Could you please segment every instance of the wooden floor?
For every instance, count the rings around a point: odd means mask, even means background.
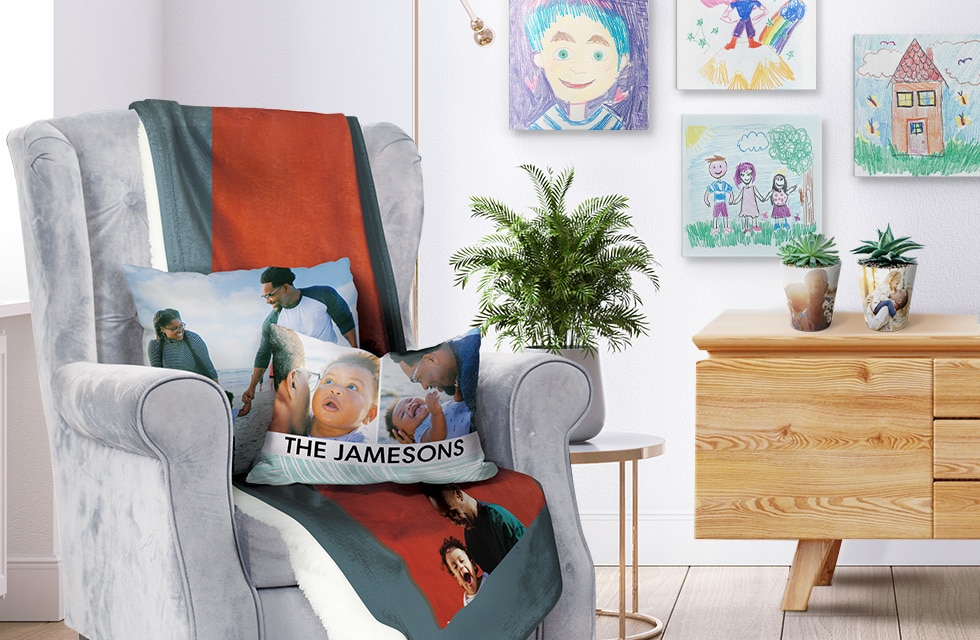
[[[814,588],[807,612],[781,612],[780,607],[789,567],[640,567],[639,611],[660,619],[665,625],[662,640],[975,640],[980,638],[980,567],[838,567],[832,586]],[[601,567],[597,568],[597,599],[603,608],[619,608],[617,568]],[[619,621],[600,617],[599,638],[616,638]],[[627,632],[631,635],[649,627],[628,627]],[[629,578],[627,582],[627,607],[631,602]]]
[[[980,567],[838,567],[832,586],[815,588],[807,612],[782,612],[779,607],[788,575],[788,567],[641,567],[639,574],[639,611],[657,617],[665,624],[662,640],[975,640],[980,637]],[[0,640],[75,640],[76,636],[61,623],[0,623]],[[618,580],[616,567],[596,568],[598,605],[614,609],[618,607]],[[614,638],[618,633],[618,621],[600,617],[599,638]],[[648,628],[630,626],[627,631],[630,636]],[[631,603],[627,578],[627,606]]]

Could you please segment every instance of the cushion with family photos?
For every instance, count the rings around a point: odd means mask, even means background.
[[[271,361],[271,328],[273,322],[318,335],[320,339],[349,343],[347,338],[357,336],[357,294],[347,258],[306,268],[293,268],[276,273],[277,280],[295,278],[290,286],[273,287],[259,282],[264,269],[242,270],[204,274],[188,272],[169,272],[124,264],[123,270],[133,297],[140,323],[144,328],[144,356],[146,364],[193,371],[217,380],[231,399],[235,434],[233,473],[238,474],[248,471],[260,449],[272,414],[273,394],[265,372]],[[276,311],[275,306],[293,290],[301,290],[304,294],[293,308]],[[243,403],[243,395],[254,383],[254,401]],[[163,322],[159,336],[153,325],[158,311]]]
[[[480,333],[476,329],[431,348],[401,353],[390,353],[381,358],[360,350],[317,341],[276,325],[272,332],[274,405],[268,431],[261,452],[246,479],[254,484],[366,484],[384,482],[414,483],[418,482],[441,483],[481,481],[496,475],[497,467],[485,460],[478,432],[473,429],[479,368]]]

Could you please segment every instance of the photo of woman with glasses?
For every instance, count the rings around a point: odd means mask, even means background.
[[[168,308],[159,310],[155,313],[153,322],[156,338],[149,342],[148,351],[151,366],[195,372],[218,382],[218,374],[211,360],[206,343],[199,335],[186,329],[179,312],[175,309]]]

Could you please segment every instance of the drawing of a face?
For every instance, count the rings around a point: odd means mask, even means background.
[[[565,15],[559,17],[545,32],[542,41],[542,51],[534,55],[534,63],[543,70],[555,96],[562,101],[574,104],[586,103],[602,96],[614,86],[620,71],[628,63],[628,54],[618,56],[613,37],[602,24],[584,15],[575,16]]]
[[[749,169],[743,169],[740,174],[740,178],[743,184],[751,184],[753,177],[752,171]]]
[[[784,190],[786,186],[786,179],[784,175],[780,174],[776,174],[774,177],[774,187]]]
[[[709,173],[714,179],[719,179],[727,173],[727,161],[723,160],[712,161],[708,166]]]

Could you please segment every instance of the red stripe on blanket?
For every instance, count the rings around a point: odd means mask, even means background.
[[[261,268],[268,266],[308,267],[348,256],[357,292],[361,342],[363,346],[388,344],[363,222],[356,170],[349,126],[344,115],[258,109],[216,108],[212,109],[212,271]]]
[[[318,490],[345,510],[349,515],[375,534],[378,540],[400,556],[404,561],[410,574],[432,607],[434,619],[443,628],[462,607],[463,589],[442,564],[439,552],[444,540],[452,536],[464,542],[464,528],[443,517],[433,509],[417,485],[383,484],[346,486],[336,485],[320,485]],[[534,521],[546,503],[539,484],[529,476],[501,468],[496,476],[483,482],[459,484],[460,489],[480,501],[499,505],[510,511],[526,528]]]

